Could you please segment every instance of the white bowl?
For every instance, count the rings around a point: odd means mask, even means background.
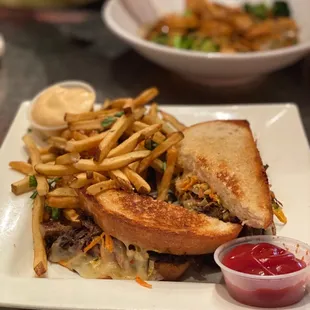
[[[103,8],[102,15],[107,25],[111,30],[115,34],[134,48],[139,53],[150,60],[166,68],[176,72],[186,77],[201,83],[218,84],[233,84],[247,81],[277,70],[293,64],[305,56],[310,50],[310,20],[309,16],[310,8],[310,0],[286,0],[290,5],[294,19],[296,20],[300,30],[301,42],[295,46],[269,51],[232,54],[210,53],[182,50],[163,46],[146,40],[142,38],[141,32],[142,27],[146,24],[152,24],[161,16],[173,12],[183,12],[185,7],[186,0],[109,0]],[[221,0],[220,3],[235,5],[239,6],[246,2],[262,2],[255,0]],[[272,0],[267,0],[266,3],[272,3]]]
[[[94,100],[93,104],[95,103],[96,97],[96,93],[94,89],[90,84],[80,81],[73,80],[69,80],[67,81],[63,81],[49,86],[41,91],[31,100],[28,111],[28,119],[30,123],[32,129],[36,130],[36,131],[41,133],[45,136],[54,136],[58,135],[61,131],[67,128],[67,125],[55,126],[43,126],[38,124],[33,120],[32,115],[32,111],[33,105],[42,94],[47,90],[55,86],[59,86],[67,88],[76,87],[84,88],[85,89],[94,94]]]

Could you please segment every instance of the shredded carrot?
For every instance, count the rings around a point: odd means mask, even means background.
[[[220,202],[218,195],[213,193],[212,191],[209,195],[209,197],[213,200],[218,203]]]
[[[191,177],[187,177],[185,181],[184,179],[183,185],[182,183],[181,186],[182,190],[186,191],[190,189],[193,185],[197,183],[197,177],[193,176]]]
[[[90,250],[101,241],[103,233],[101,236],[97,236],[84,248],[83,252],[86,253]]]
[[[105,235],[105,247],[111,254],[113,251],[113,241],[110,235],[106,234]]]
[[[152,287],[152,285],[148,283],[143,280],[138,276],[137,275],[136,279],[135,279],[138,284],[144,287],[151,289]]]

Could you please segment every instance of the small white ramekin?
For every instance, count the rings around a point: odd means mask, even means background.
[[[94,89],[91,85],[87,83],[82,81],[72,80],[67,80],[69,81],[65,81],[59,82],[50,86],[49,86],[38,93],[31,101],[28,110],[28,119],[30,123],[31,128],[41,133],[45,136],[54,136],[59,135],[61,131],[67,128],[67,125],[55,126],[43,126],[38,124],[33,120],[32,116],[32,112],[33,106],[34,104],[37,100],[44,92],[53,87],[58,86],[66,88],[77,87],[83,88],[94,94],[94,100],[93,104],[95,103],[96,99],[96,93]]]

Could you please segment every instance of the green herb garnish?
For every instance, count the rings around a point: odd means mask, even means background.
[[[124,111],[119,111],[121,112],[118,112],[113,116],[118,117],[122,117],[120,116],[124,115]]]
[[[31,175],[30,177],[29,175],[29,187],[37,187],[37,181],[35,176]]]
[[[36,190],[35,190],[30,197],[31,199],[35,199],[37,197],[38,193]]]
[[[60,216],[60,209],[56,208],[51,208],[51,215],[53,220],[58,220]]]
[[[59,220],[61,211],[59,210],[61,209],[51,207],[46,205],[45,204],[45,209],[51,216],[53,220]]]
[[[165,162],[163,162],[163,165],[162,170],[165,171],[167,167],[167,163]]]
[[[110,126],[115,122],[116,118],[114,117],[108,116],[110,117],[105,118],[101,123],[102,127],[105,128]]]

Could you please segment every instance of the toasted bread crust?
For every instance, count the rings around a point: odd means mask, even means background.
[[[196,175],[200,181],[208,183],[219,196],[224,206],[241,220],[243,223],[256,228],[267,228],[272,222],[273,217],[268,179],[248,121],[242,120],[217,120],[194,125],[184,130],[185,139],[179,145],[180,149],[178,163],[184,170],[185,174],[190,173]]]
[[[222,244],[237,237],[241,230],[241,225],[221,222],[220,220],[190,211],[182,207],[159,201],[155,201],[151,197],[141,196],[134,193],[128,193],[121,191],[111,190],[98,195],[96,198],[88,196],[84,191],[79,191],[83,209],[92,215],[97,224],[107,233],[123,242],[132,244],[148,250],[177,255],[196,255],[214,252],[217,247]]]

